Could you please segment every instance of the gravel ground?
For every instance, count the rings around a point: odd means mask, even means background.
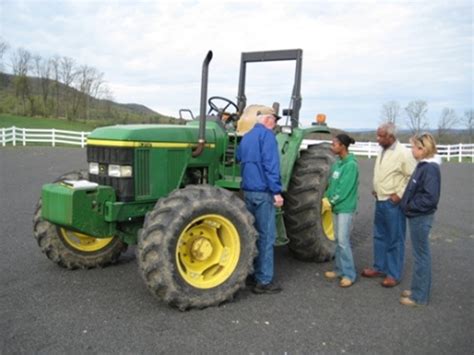
[[[85,150],[71,148],[7,147],[0,149],[0,206],[1,236],[4,247],[0,262],[0,354],[129,353],[293,353],[452,354],[472,354],[474,321],[473,302],[473,273],[464,271],[471,269],[474,238],[473,213],[473,198],[474,164],[445,163],[442,167],[442,199],[432,234],[433,280],[432,302],[428,307],[406,308],[398,304],[399,292],[409,287],[412,261],[409,238],[407,243],[405,276],[401,284],[393,289],[382,288],[377,281],[361,278],[350,289],[340,289],[336,283],[326,281],[322,274],[332,265],[299,262],[291,257],[285,247],[276,248],[276,277],[285,289],[281,294],[256,296],[247,290],[239,292],[233,303],[198,311],[180,312],[154,299],[145,287],[138,273],[133,247],[123,255],[119,264],[105,269],[68,271],[56,266],[41,253],[33,237],[32,228],[33,212],[43,184],[68,171],[86,167]],[[373,161],[361,159],[360,209],[355,219],[353,235],[355,261],[358,271],[371,264],[373,201],[370,195]]]

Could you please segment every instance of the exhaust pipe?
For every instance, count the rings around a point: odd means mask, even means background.
[[[208,88],[208,72],[209,64],[211,60],[213,55],[212,51],[209,51],[206,56],[203,62],[202,69],[201,89],[200,112],[200,119],[199,128],[198,143],[197,147],[192,151],[192,157],[196,157],[200,155],[204,149],[205,145],[205,136],[206,114],[207,88]]]

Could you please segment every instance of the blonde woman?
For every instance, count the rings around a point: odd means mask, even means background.
[[[440,160],[435,156],[437,152],[435,140],[431,134],[427,133],[412,137],[410,141],[412,146],[411,150],[414,157],[418,162],[415,170],[412,175],[402,198],[401,207],[408,220],[413,252],[414,264],[412,275],[411,289],[403,291],[400,300],[400,304],[408,306],[424,305],[428,303],[430,297],[431,283],[431,258],[429,242],[429,236],[432,225],[435,212],[437,208],[440,196],[441,177],[440,172]]]

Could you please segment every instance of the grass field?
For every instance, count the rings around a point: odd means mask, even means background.
[[[103,125],[108,123],[94,121],[86,123],[72,121],[68,121],[64,119],[46,118],[34,118],[30,117],[18,116],[6,114],[0,114],[0,128],[8,128],[13,126],[21,128],[32,128],[49,129],[53,128],[58,129],[74,131],[90,131],[99,126]]]

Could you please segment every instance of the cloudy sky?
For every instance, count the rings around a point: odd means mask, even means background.
[[[446,107],[455,109],[459,116],[473,107],[473,8],[470,0],[354,1],[243,0],[237,1],[218,0],[172,1],[160,0],[0,0],[0,37],[10,45],[10,52],[21,47],[46,58],[56,55],[72,57],[78,64],[86,64],[102,71],[116,102],[144,104],[160,113],[177,116],[179,108],[191,108],[197,115],[199,108],[201,65],[207,51],[212,50],[214,54],[209,73],[209,94],[236,99],[240,56],[241,52],[303,48],[303,71],[301,123],[308,126],[317,113],[325,113],[331,126],[343,128],[375,127],[379,123],[382,104],[397,100],[403,109],[411,100],[427,101],[430,127],[435,129],[442,109]],[[249,64],[247,75],[247,103],[271,104],[277,100],[283,108],[288,106],[294,73],[294,63]],[[8,52],[4,61],[8,63]]]

